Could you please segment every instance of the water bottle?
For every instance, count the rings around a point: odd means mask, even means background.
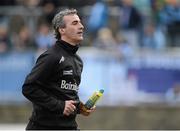
[[[104,91],[102,88],[101,90],[94,92],[92,96],[88,99],[84,106],[85,106],[86,109],[89,109],[93,107],[97,102],[102,95],[103,95]]]

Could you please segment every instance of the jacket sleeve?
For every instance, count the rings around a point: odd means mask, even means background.
[[[46,88],[46,83],[50,78],[54,68],[55,68],[54,66],[56,61],[54,57],[50,54],[45,53],[40,56],[37,61],[36,64],[29,75],[27,76],[22,88],[22,91],[23,95],[33,103],[43,108],[45,108],[48,110],[62,114],[63,114],[65,103],[64,101],[61,101],[47,94],[49,93],[45,92],[44,88]]]

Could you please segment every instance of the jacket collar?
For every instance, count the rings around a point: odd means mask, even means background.
[[[56,43],[56,44],[69,52],[75,54],[77,51],[79,47],[78,45],[76,46],[74,46],[62,40],[58,40]]]

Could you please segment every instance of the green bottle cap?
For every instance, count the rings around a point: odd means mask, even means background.
[[[102,89],[98,92],[104,93],[104,90]]]

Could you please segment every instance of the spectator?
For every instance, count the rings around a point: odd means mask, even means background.
[[[177,0],[166,0],[166,3],[165,7],[161,10],[160,14],[160,18],[161,24],[162,24],[166,27],[168,36],[169,38],[169,42],[170,46],[180,46],[180,5],[179,5]]]
[[[159,28],[155,28],[157,27],[152,23],[147,23],[145,26],[143,33],[142,42],[143,47],[150,49],[164,49],[166,45],[165,35],[163,33]]]
[[[104,49],[106,50],[113,51],[115,50],[117,45],[115,39],[112,34],[112,31],[108,28],[103,28],[99,30],[97,36],[98,37],[94,40],[93,45],[96,47],[104,50]]]
[[[127,62],[128,62],[130,57],[132,56],[133,52],[132,46],[130,45],[123,35],[119,32],[118,34],[117,32],[116,39],[117,43],[117,47],[119,54],[119,55],[121,58],[122,59],[126,61]]]
[[[92,7],[88,21],[88,31],[90,32],[90,36],[92,36],[92,38],[95,38],[98,31],[100,29],[107,26],[108,20],[108,11],[107,6],[103,0],[97,0],[97,1]]]
[[[54,37],[53,39],[53,35],[50,31],[50,28],[48,24],[46,23],[41,23],[39,26],[38,31],[38,35],[37,33],[35,40],[38,48],[38,52],[39,50],[40,52],[45,50],[51,46],[52,46],[55,41]]]
[[[59,2],[61,1],[57,0],[44,0],[40,2],[40,6],[42,6],[43,11],[44,15],[43,16],[45,20],[46,21],[47,21],[49,25],[50,25],[55,14],[57,10],[55,10],[59,7],[60,3]]]
[[[120,28],[125,29],[134,29],[132,30],[139,28],[139,26],[140,26],[142,22],[141,19],[141,15],[138,11],[133,4],[133,1],[131,0],[122,0],[123,4],[122,2],[122,7],[120,9],[120,18],[119,16],[120,20],[119,18],[120,26]]]
[[[19,34],[14,34],[12,37],[13,44],[13,48],[17,51],[22,51],[33,48],[35,45],[34,41],[31,36],[32,35],[28,27],[27,26],[23,26],[19,29],[21,30],[17,33]]]
[[[151,7],[153,18],[152,19],[157,23],[161,22],[160,21],[160,15],[159,17],[160,12],[165,4],[165,0],[150,0]]]
[[[147,20],[151,13],[151,0],[133,0],[133,4],[136,8],[138,11],[139,13],[140,11],[142,18],[143,16],[143,21],[146,21]],[[158,1],[162,1],[160,0],[155,0]]]
[[[119,21],[120,31],[122,35],[126,37],[125,39],[127,40],[129,44],[130,44],[134,47],[137,47],[139,42],[138,43],[139,37],[140,25],[142,25],[141,15],[138,11],[133,4],[133,1],[131,0],[122,0],[122,6],[120,8],[119,13],[120,11],[119,17]]]
[[[17,4],[20,5],[28,7],[35,7],[39,4],[40,0],[16,0]]]
[[[177,105],[175,104],[180,103],[180,83],[175,83],[172,87],[168,89],[165,95],[165,98],[168,103],[173,105],[173,104]]]
[[[9,18],[9,22],[8,25],[9,23],[8,27],[10,30],[10,34],[14,35],[14,33],[20,32],[20,31],[23,25],[24,27],[26,24],[25,17],[24,17],[21,15],[13,15]]]
[[[0,6],[7,6],[12,5],[16,5],[16,0],[0,0]]]
[[[0,26],[0,53],[4,53],[10,49],[10,44],[11,44],[10,40],[8,36],[8,33],[6,27]]]

